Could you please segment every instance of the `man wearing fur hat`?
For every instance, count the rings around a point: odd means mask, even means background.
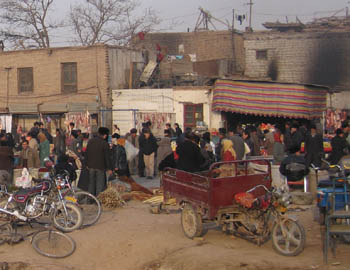
[[[109,129],[101,126],[98,130],[98,135],[94,138],[89,141],[87,146],[85,158],[86,158],[86,162],[89,173],[89,185],[88,189],[90,193],[96,196],[106,188],[106,170],[108,175],[112,174],[111,166],[110,153],[110,149],[108,144],[106,140],[109,134]]]

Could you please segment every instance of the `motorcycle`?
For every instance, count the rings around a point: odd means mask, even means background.
[[[81,210],[77,205],[68,202],[63,198],[61,190],[64,187],[65,183],[61,181],[61,178],[53,173],[53,164],[50,159],[45,159],[45,167],[51,171],[49,179],[36,180],[37,184],[30,188],[21,189],[13,193],[4,192],[7,199],[0,201],[0,220],[13,221],[32,222],[41,217],[50,217],[54,226],[59,230],[66,232],[70,232],[81,227],[83,220],[83,216]]]
[[[295,256],[299,254],[303,251],[305,244],[305,232],[303,226],[298,222],[296,218],[286,215],[287,207],[290,203],[291,197],[286,187],[282,187],[278,189],[269,190],[263,185],[259,185],[246,192],[235,194],[235,209],[225,214],[223,230],[245,239],[259,245],[267,242],[271,237],[274,250],[281,255],[290,256]],[[251,192],[261,187],[266,191],[265,195],[256,198]]]

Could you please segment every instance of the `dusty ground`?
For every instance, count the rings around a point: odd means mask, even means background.
[[[126,208],[104,212],[99,223],[92,227],[74,232],[70,235],[77,241],[77,251],[71,256],[64,259],[50,259],[37,254],[28,241],[13,246],[5,245],[0,245],[0,269],[54,269],[86,269],[159,270],[240,269],[244,270],[259,269],[350,269],[350,245],[339,244],[336,258],[331,257],[329,267],[323,264],[321,245],[320,226],[314,221],[311,209],[304,212],[296,212],[305,228],[307,235],[307,243],[304,252],[296,257],[286,257],[278,255],[272,248],[271,241],[260,247],[241,239],[231,237],[215,229],[209,231],[203,240],[190,240],[184,237],[180,224],[180,214],[176,210],[169,214],[162,214],[158,215],[150,214],[148,206],[138,202],[131,202]],[[1,262],[8,262],[7,266]]]

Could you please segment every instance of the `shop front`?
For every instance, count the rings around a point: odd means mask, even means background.
[[[39,121],[44,123],[44,125],[52,136],[55,136],[56,129],[68,130],[69,123],[71,122],[75,123],[75,128],[82,130],[83,133],[90,133],[97,129],[98,121],[98,109],[97,105],[88,103],[80,104],[71,104],[67,103],[67,104],[13,104],[9,106],[9,115],[7,115],[7,121],[11,116],[11,124],[12,132],[16,132],[20,136],[26,134],[33,127],[35,122]],[[3,124],[3,118],[0,118]]]
[[[213,95],[213,111],[222,112],[222,118],[227,128],[236,126],[239,124],[250,124],[261,123],[280,124],[284,123],[288,120],[298,120],[300,124],[312,121],[320,124],[324,113],[326,111],[327,87],[305,84],[280,83],[263,81],[225,80],[221,79],[216,82]]]

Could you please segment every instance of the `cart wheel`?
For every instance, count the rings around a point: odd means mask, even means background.
[[[183,231],[186,237],[193,239],[194,237],[198,237],[203,236],[206,234],[207,230],[203,229],[202,219],[200,215],[195,211],[194,207],[190,204],[185,204],[185,205],[182,211],[181,218],[181,222]]]

